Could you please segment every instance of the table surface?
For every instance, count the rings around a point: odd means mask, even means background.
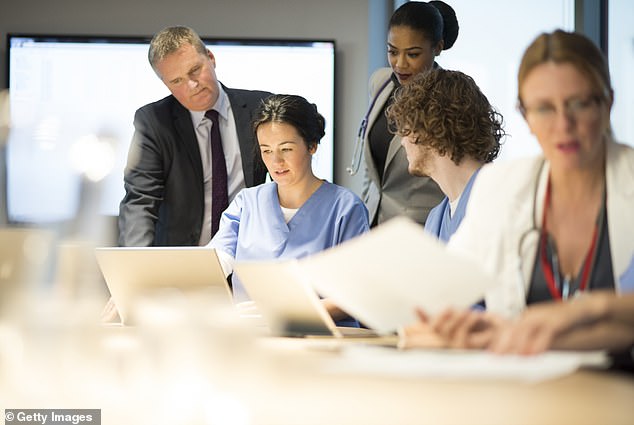
[[[535,425],[544,424],[634,424],[634,375],[595,369],[581,369],[571,374],[538,382],[524,382],[512,379],[422,377],[393,377],[372,373],[325,374],[318,370],[281,374],[271,380],[270,390],[265,398],[257,394],[247,394],[257,424],[318,424],[331,423],[354,424],[501,424]]]
[[[556,378],[536,382],[508,379],[424,376],[414,373],[410,376],[385,374],[378,370],[338,372],[323,366],[341,358],[348,346],[366,341],[284,338],[245,338],[227,329],[207,339],[194,332],[159,329],[148,331],[112,327],[96,332],[88,328],[73,341],[62,334],[55,338],[49,333],[35,345],[23,344],[19,352],[0,346],[0,399],[4,408],[101,408],[103,425],[126,423],[297,425],[302,424],[430,424],[543,425],[562,424],[589,425],[634,424],[634,376],[602,370],[584,369]],[[10,337],[4,334],[4,342],[19,341],[19,332]],[[394,338],[382,342],[393,344]]]

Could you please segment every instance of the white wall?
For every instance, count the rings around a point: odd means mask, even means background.
[[[358,123],[364,114],[367,103],[368,49],[368,0],[186,0],[109,0],[105,1],[87,0],[3,0],[0,9],[0,87],[6,87],[6,33],[141,35],[150,35],[168,25],[188,25],[204,36],[215,37],[313,38],[335,39],[337,44],[336,73],[335,181],[359,193],[361,184],[359,177],[352,178],[344,171],[351,158]],[[297,64],[297,72],[301,72],[301,64]]]

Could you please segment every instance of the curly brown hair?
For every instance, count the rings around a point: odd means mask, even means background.
[[[438,152],[442,156],[448,155],[457,166],[466,155],[482,162],[491,162],[497,157],[501,145],[500,141],[506,134],[503,129],[503,117],[490,104],[473,79],[462,72],[442,69],[435,69],[416,76],[408,83],[396,90],[393,103],[386,111],[391,131],[401,136],[416,135],[418,143],[424,144]]]

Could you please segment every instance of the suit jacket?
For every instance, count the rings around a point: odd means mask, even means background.
[[[464,220],[449,242],[449,249],[471,258],[480,264],[497,279],[497,287],[486,294],[486,309],[508,316],[516,315],[524,308],[534,265],[543,211],[544,197],[548,179],[549,164],[540,157],[484,165],[474,184]],[[634,221],[631,216],[634,209],[634,148],[610,141],[607,146],[606,169],[607,212],[610,249],[616,292],[622,291],[621,277],[631,264],[634,254]]]
[[[368,114],[368,125],[364,137],[364,153],[366,169],[363,185],[362,198],[368,209],[369,213],[370,223],[381,223],[397,215],[406,215],[420,224],[424,224],[427,216],[432,208],[440,203],[444,196],[438,185],[431,178],[412,176],[408,171],[408,162],[405,150],[401,145],[401,138],[395,135],[390,141],[382,181],[379,177],[371,152],[368,138],[370,131],[394,88],[394,83],[390,81],[381,91],[383,84],[391,78],[392,72],[390,68],[383,68],[376,71],[370,79],[370,96],[377,99]]]
[[[195,132],[189,111],[171,95],[163,99],[145,106],[136,111],[134,121],[135,131],[129,152],[127,165],[124,172],[125,195],[120,205],[119,223],[119,246],[193,246],[198,244],[203,220],[204,198],[202,161]],[[267,92],[232,89],[222,86],[230,102],[236,125],[246,186],[252,186],[265,182],[265,168],[257,165],[254,155],[254,136],[251,128],[252,114],[261,100],[272,94]]]

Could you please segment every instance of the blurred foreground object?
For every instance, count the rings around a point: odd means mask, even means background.
[[[38,286],[46,282],[51,266],[54,236],[52,232],[43,229],[25,228],[0,228],[0,315],[4,315],[9,307],[21,299],[25,299],[37,292]]]

